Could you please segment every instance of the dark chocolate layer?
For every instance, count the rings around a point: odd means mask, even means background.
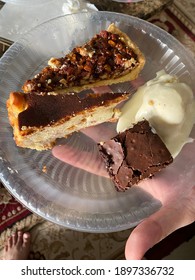
[[[124,132],[119,134],[115,137],[108,141],[102,144],[98,144],[99,150],[105,161],[108,172],[111,178],[114,182],[118,190],[125,190],[134,185],[139,183],[143,179],[152,177],[163,168],[170,164],[173,160],[172,156],[158,135],[152,132],[151,128],[148,121],[143,121],[138,123],[132,128]]]
[[[68,119],[82,111],[88,109],[92,109],[97,106],[107,106],[111,102],[124,95],[129,95],[126,93],[119,93],[89,94],[84,97],[85,98],[81,98],[75,93],[70,94],[50,95],[24,94],[23,96],[27,104],[27,109],[21,112],[18,117],[19,126],[20,130],[23,126],[28,127],[39,127],[44,126],[51,125],[62,119]]]

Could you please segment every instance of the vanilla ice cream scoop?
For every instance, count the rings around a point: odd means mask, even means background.
[[[195,102],[192,90],[187,84],[180,82],[178,78],[169,74],[168,74],[163,70],[158,72],[155,78],[149,81],[144,85],[140,87],[130,100],[126,103],[122,109],[122,113],[117,124],[117,132],[121,132],[131,127],[136,123],[144,119],[148,120],[150,124],[161,138],[171,153],[173,157],[176,157],[182,148],[184,144],[194,140],[189,138],[190,133],[195,122]]]

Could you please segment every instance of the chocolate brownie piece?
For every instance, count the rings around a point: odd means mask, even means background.
[[[124,191],[132,186],[137,184],[144,179],[153,177],[155,173],[159,172],[160,170],[164,168],[171,163],[173,159],[170,153],[161,139],[157,134],[153,132],[150,126],[148,121],[144,120],[136,124],[131,128],[119,134],[110,140],[103,143],[99,143],[98,146],[100,152],[105,162],[107,170],[117,189],[117,190]]]

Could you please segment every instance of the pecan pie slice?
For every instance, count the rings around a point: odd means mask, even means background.
[[[51,58],[48,63],[48,66],[46,67],[31,80],[27,80],[23,86],[23,91],[27,93],[32,92],[38,93],[47,92],[55,94],[69,92],[76,92],[93,87],[113,84],[132,80],[136,78],[142,69],[145,63],[145,59],[144,56],[134,42],[124,33],[113,24],[111,24],[106,31],[105,29],[95,36],[82,46],[77,46],[69,53],[65,57],[57,58]]]

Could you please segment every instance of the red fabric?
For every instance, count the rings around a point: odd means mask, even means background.
[[[167,15],[171,17],[180,27],[194,42],[195,40],[195,34],[194,34],[189,30],[187,26],[184,25],[179,19],[180,18],[178,18],[168,9],[164,10],[166,11]]]
[[[13,197],[9,193],[2,185],[0,182],[0,233],[1,233],[8,228],[10,228],[17,222],[25,218],[31,214],[32,214],[30,211],[25,208]]]

